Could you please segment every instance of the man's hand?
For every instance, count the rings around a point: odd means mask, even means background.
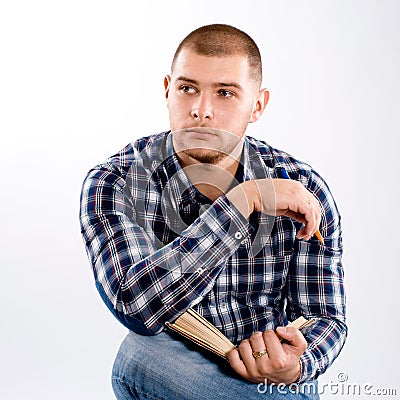
[[[243,340],[238,347],[230,352],[228,356],[231,367],[240,375],[247,380],[256,383],[260,383],[265,381],[277,383],[291,384],[299,379],[300,371],[299,359],[307,347],[307,343],[300,331],[294,327],[279,328],[276,330],[285,341],[283,344],[273,330],[268,330],[262,333],[257,331],[248,339]],[[253,357],[253,352],[262,352],[266,350],[265,354],[258,358]]]
[[[228,192],[227,197],[246,218],[254,211],[262,212],[269,215],[278,215],[287,216],[296,220],[304,224],[304,225],[297,235],[297,239],[310,239],[318,228],[321,220],[321,212],[318,200],[301,183],[292,180],[278,179],[257,179],[259,180],[245,181]]]

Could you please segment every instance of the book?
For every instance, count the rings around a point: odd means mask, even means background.
[[[228,353],[236,347],[228,338],[206,319],[192,309],[189,309],[171,323],[167,321],[166,325],[167,327],[200,346],[228,360]],[[310,326],[316,319],[307,319],[302,316],[291,322],[286,326],[291,326],[300,330]]]

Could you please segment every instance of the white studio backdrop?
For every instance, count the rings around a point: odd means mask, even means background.
[[[231,24],[249,33],[259,45],[264,60],[264,85],[270,89],[271,100],[262,119],[249,127],[248,133],[309,163],[328,181],[343,217],[349,336],[341,356],[320,379],[320,384],[336,383],[346,375],[347,382],[379,388],[396,388],[400,397],[397,307],[400,262],[397,254],[398,214],[397,163],[398,155],[400,72],[400,3],[396,1],[218,1],[187,2],[183,1],[20,1],[0,2],[0,116],[2,178],[0,205],[1,218],[0,291],[2,322],[0,349],[0,399],[113,399],[110,377],[113,358],[126,331],[110,314],[97,294],[80,234],[78,211],[81,182],[88,170],[136,138],[169,129],[162,84],[176,46],[185,35],[199,26],[215,22]],[[348,396],[327,389],[322,398],[371,398],[366,394]]]

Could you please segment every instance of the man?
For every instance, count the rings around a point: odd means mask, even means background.
[[[260,53],[254,41],[245,33],[229,25],[208,25],[195,30],[185,38],[176,51],[171,70],[164,82],[170,121],[170,131],[139,139],[89,172],[82,189],[80,213],[82,232],[93,268],[97,288],[108,308],[130,331],[120,348],[113,368],[113,388],[118,399],[248,399],[259,398],[267,391],[269,398],[297,398],[302,387],[311,384],[309,398],[317,398],[316,379],[337,357],[346,339],[345,304],[341,259],[342,249],[340,219],[335,203],[325,182],[310,166],[245,134],[248,124],[257,121],[268,103],[269,92],[261,87],[262,71]],[[220,329],[238,347],[229,353],[229,364],[219,363],[170,334],[164,324],[174,320],[189,308],[193,308]],[[283,326],[300,316],[317,319],[305,332]],[[314,235],[318,229],[324,238],[324,245]]]

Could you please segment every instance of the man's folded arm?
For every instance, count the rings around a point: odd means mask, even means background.
[[[199,302],[211,289],[225,262],[251,233],[252,229],[248,222],[223,194],[195,221],[174,240],[161,248],[157,249],[149,234],[136,221],[136,213],[126,188],[126,184],[117,171],[112,171],[109,167],[91,170],[82,185],[80,219],[82,233],[93,269],[97,288],[107,306],[120,322],[130,329],[142,334],[156,334],[162,330],[165,323]]]

